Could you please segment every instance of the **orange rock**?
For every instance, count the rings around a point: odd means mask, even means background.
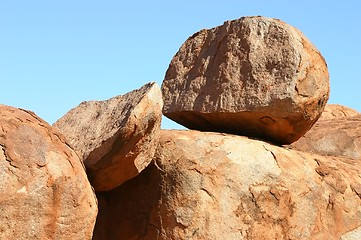
[[[245,137],[215,133],[205,133],[194,131],[169,131],[162,131],[154,163],[138,176],[112,191],[97,193],[100,200],[99,214],[94,234],[94,240],[101,239],[255,239],[351,239],[358,234],[361,227],[361,171],[359,162],[351,159],[320,156],[279,147]]]
[[[327,104],[320,118],[319,117],[319,121],[326,120],[338,119],[343,118],[352,117],[360,115],[360,113],[359,112],[355,110],[341,105],[335,104]]]
[[[320,116],[329,96],[329,76],[326,63],[320,53],[304,35],[297,29],[279,20],[262,17],[246,17],[239,19],[225,22],[222,26],[197,32],[183,44],[171,62],[162,85],[164,104],[163,111],[164,115],[188,128],[197,130],[223,132],[260,138],[280,144],[290,144],[304,135]]]
[[[87,178],[84,167],[74,151],[67,146],[61,135],[33,113],[11,107],[0,105],[0,239],[91,239],[97,213],[97,204],[95,196]]]
[[[329,156],[336,156],[357,159],[361,160],[361,115],[355,110],[338,105],[332,105],[330,106],[326,106],[325,111],[313,127],[301,138],[296,142],[295,142],[290,146],[298,150]]]
[[[104,191],[109,190],[118,186],[130,178],[134,177],[148,165],[153,157],[157,145],[162,113],[162,98],[160,89],[156,83],[150,83],[140,88],[124,95],[118,96],[105,101],[94,101],[84,102],[75,108],[71,110],[54,124],[64,135],[71,146],[84,162],[87,169],[90,182],[96,191]]]

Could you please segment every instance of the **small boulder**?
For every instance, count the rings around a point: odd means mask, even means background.
[[[225,22],[222,26],[197,32],[184,43],[172,60],[165,76],[162,86],[164,105],[163,111],[164,115],[182,125],[191,129],[206,131],[224,132],[260,138],[280,144],[289,144],[295,141],[305,134],[320,116],[329,97],[329,76],[326,63],[320,53],[304,35],[297,29],[279,20],[265,17],[244,17],[239,19]]]
[[[327,120],[337,119],[344,118],[352,117],[360,115],[361,114],[357,111],[351,108],[344,106],[336,104],[327,104],[324,109],[321,116],[318,121]]]
[[[97,202],[93,191],[88,181],[83,164],[73,150],[67,146],[61,134],[31,112],[11,107],[0,105],[0,239],[72,239],[76,240],[91,239],[97,214]]]
[[[361,160],[361,115],[355,110],[339,105],[332,105],[325,108],[325,111],[320,118],[310,130],[302,137],[290,146],[298,150],[329,156],[334,156],[343,157]]]
[[[162,98],[159,86],[155,83],[149,83],[141,88],[125,94],[103,101],[93,101],[83,102],[79,105],[67,113],[54,124],[65,136],[69,144],[81,158],[86,166],[90,182],[96,191],[106,191],[118,186],[127,180],[134,177],[146,167],[152,159],[157,145],[162,113]]]

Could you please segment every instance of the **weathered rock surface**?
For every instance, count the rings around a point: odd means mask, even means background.
[[[329,97],[329,76],[326,63],[320,53],[312,44],[299,30],[276,19],[261,17],[245,17],[240,19],[226,22],[221,26],[207,30],[202,30],[189,38],[181,47],[171,62],[162,85],[164,104],[163,112],[165,116],[191,129],[232,133],[266,139],[281,144],[288,144],[295,141],[305,134],[320,116]]]
[[[323,112],[321,116],[318,121],[327,120],[338,119],[343,118],[352,117],[360,115],[360,113],[359,112],[355,110],[341,105],[335,104],[327,104],[325,107]]]
[[[99,212],[93,236],[93,240],[109,240],[118,239],[127,240],[132,239],[157,240],[166,239],[160,236],[160,214],[158,204],[160,204],[161,182],[161,176],[158,170],[152,162],[148,167],[141,172],[138,176],[124,183],[120,186],[108,192],[96,192],[99,205]]]
[[[160,142],[156,155],[155,162],[138,176],[112,191],[98,193],[100,213],[97,220],[93,239],[220,239],[224,240],[243,239],[351,239],[359,234],[361,226],[361,171],[359,162],[351,159],[321,156],[274,146],[267,143],[238,136],[215,133],[205,133],[194,131],[168,131],[161,132]]]
[[[333,105],[329,106],[326,106],[325,111],[313,127],[301,138],[296,142],[295,142],[290,146],[298,150],[329,156],[336,156],[357,159],[361,160],[361,115],[356,111],[352,109],[338,105]]]
[[[146,167],[152,160],[158,141],[158,133],[160,129],[163,102],[160,89],[156,83],[149,83],[141,88],[120,96],[115,97],[105,101],[95,101],[83,102],[78,106],[71,110],[54,124],[65,136],[71,146],[85,163],[90,181],[96,191],[104,191],[109,190],[118,186],[127,180],[134,177]]]
[[[87,179],[84,167],[75,152],[68,147],[60,134],[33,113],[6,106],[0,104],[0,239],[77,239],[81,240],[91,239],[97,213],[97,204],[95,195]]]

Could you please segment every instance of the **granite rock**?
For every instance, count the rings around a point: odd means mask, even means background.
[[[321,116],[318,121],[327,120],[337,119],[344,118],[352,117],[360,115],[361,114],[357,111],[351,108],[337,104],[327,104],[324,109]]]
[[[301,151],[316,153],[322,155],[343,157],[361,160],[361,115],[355,110],[339,105],[329,105],[331,106],[326,106],[325,111],[313,127],[302,137],[291,145],[291,147]]]
[[[320,116],[329,97],[329,76],[326,63],[321,54],[309,40],[297,29],[279,20],[259,16],[257,17],[245,17],[235,20],[226,22],[221,26],[210,29],[201,30],[186,40],[172,60],[166,73],[162,86],[164,102],[163,114],[169,118],[190,129],[230,133],[260,138],[279,144],[289,144],[295,141],[305,134]]]
[[[93,101],[83,102],[78,106],[68,112],[54,124],[65,136],[69,144],[76,152],[84,162],[86,167],[90,182],[96,191],[106,191],[118,186],[127,180],[134,177],[148,165],[153,157],[157,145],[162,113],[162,98],[160,89],[156,83],[149,83],[138,89],[123,95],[117,96],[105,101]]]
[[[195,239],[220,239],[224,240],[241,239],[331,239],[351,239],[358,234],[361,227],[361,171],[359,162],[351,159],[322,156],[293,150],[238,136],[216,133],[204,133],[196,131],[179,131],[163,130],[161,136],[154,162],[138,176],[119,187],[108,192],[98,193],[100,211],[94,233],[94,239]]]
[[[61,134],[31,112],[11,107],[0,105],[0,230],[0,239],[72,239],[76,240],[91,239],[97,213],[97,203],[95,195],[89,183],[82,163],[74,151],[67,145]]]

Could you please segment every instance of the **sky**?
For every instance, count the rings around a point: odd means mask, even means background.
[[[331,92],[329,103],[341,104],[355,109],[361,112],[360,94],[361,43],[361,1],[316,1],[312,0],[296,1],[277,0],[271,1],[187,1],[163,1],[57,0],[0,0],[0,103],[34,111],[39,116],[51,124],[81,102],[89,100],[102,100],[134,90],[149,82],[154,81],[161,84],[171,59],[185,40],[199,30],[222,25],[224,21],[236,19],[241,17],[258,15],[280,19],[301,30],[320,51],[326,60],[330,75]],[[164,118],[162,128],[178,128],[180,126]]]

